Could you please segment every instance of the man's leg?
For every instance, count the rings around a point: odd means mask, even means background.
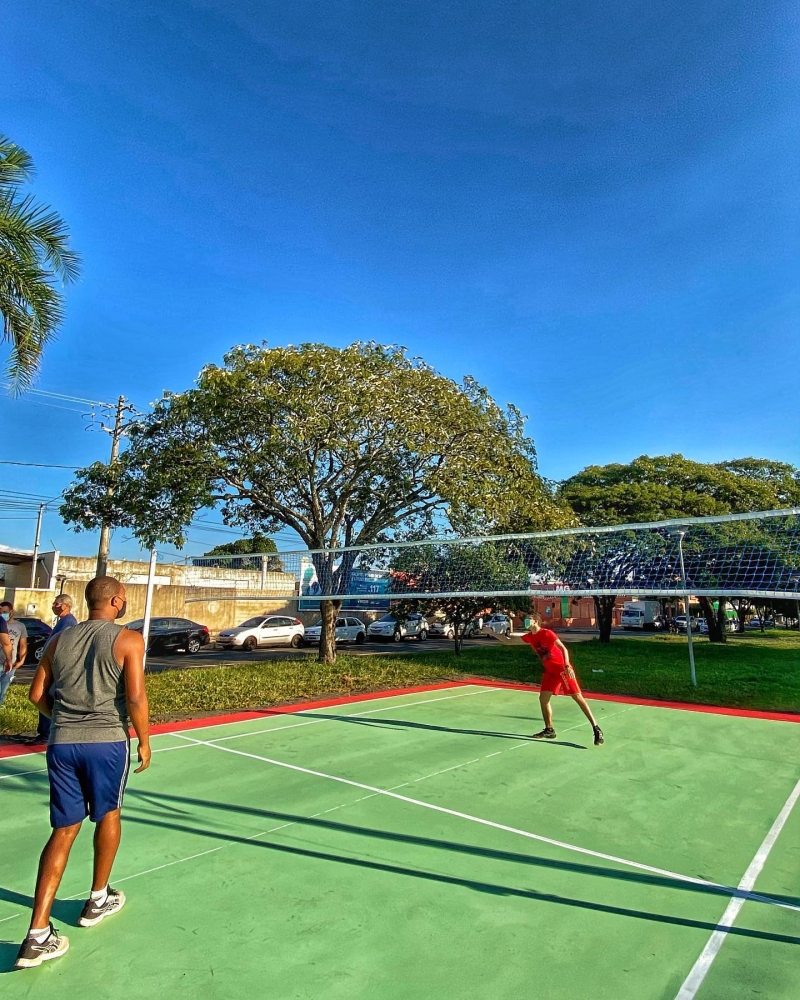
[[[597,723],[589,706],[581,692],[572,695],[573,700],[577,703],[592,726],[594,731],[594,745],[597,746],[604,744],[604,735]]]
[[[94,863],[92,889],[78,921],[80,927],[92,927],[110,915],[119,911],[126,902],[124,893],[109,886],[109,879],[121,838],[121,804],[128,772],[129,758],[129,743],[121,742],[95,744],[85,750],[89,787],[90,817],[96,824],[94,839]]]
[[[544,721],[545,728],[531,737],[534,739],[555,739],[556,735],[552,725],[552,710],[550,704],[550,700],[552,696],[552,692],[543,690],[540,693],[540,704]]]
[[[111,871],[121,839],[121,809],[116,809],[107,813],[96,825],[94,837],[94,862],[92,892],[98,892],[107,888]]]
[[[31,929],[42,929],[48,926],[53,902],[62,879],[72,846],[81,827],[80,822],[70,826],[54,829],[40,857],[31,924]]]
[[[0,706],[2,706],[6,697],[7,691],[13,680],[15,672],[14,670],[8,672],[4,671],[0,672]]]
[[[593,727],[596,727],[596,721],[591,710],[582,693],[572,694],[573,700],[577,703],[586,717]]]

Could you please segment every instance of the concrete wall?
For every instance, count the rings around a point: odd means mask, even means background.
[[[237,624],[255,615],[267,613],[297,614],[297,601],[284,596],[295,592],[295,580],[292,574],[268,572],[263,579],[260,571],[187,566],[175,563],[163,563],[156,566],[152,615],[188,618],[208,626],[212,632]],[[59,555],[51,587],[29,588],[30,564],[7,568],[3,599],[13,602],[18,615],[36,616],[51,625],[54,620],[51,608],[54,597],[63,591],[73,598],[73,610],[79,621],[89,616],[83,596],[86,583],[95,576],[95,558]],[[125,584],[128,606],[124,622],[143,617],[148,569],[148,562],[133,560],[109,560],[109,574]],[[305,620],[317,619],[318,615],[311,613],[297,616]]]

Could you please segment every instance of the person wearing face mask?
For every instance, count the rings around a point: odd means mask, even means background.
[[[142,635],[116,623],[126,612],[125,587],[113,577],[97,577],[88,583],[85,594],[90,618],[61,632],[47,643],[28,695],[42,713],[52,716],[52,726],[46,758],[50,792],[50,820],[53,831],[40,859],[30,929],[18,952],[15,969],[33,968],[66,953],[70,942],[50,923],[50,913],[73,844],[87,815],[95,825],[92,891],[77,922],[80,927],[93,927],[122,908],[126,895],[108,885],[121,836],[121,808],[130,762],[129,718],[138,738],[138,774],[150,764],[148,707],[143,668],[144,646]]]
[[[78,624],[76,617],[72,613],[73,600],[71,596],[61,593],[53,600],[52,610],[57,620],[50,637],[57,635],[66,628],[73,626]]]
[[[2,705],[7,688],[10,684],[15,669],[13,645],[8,626],[8,619],[6,614],[0,614],[0,672],[0,705]]]
[[[61,593],[55,598],[52,605],[52,611],[57,619],[50,636],[50,640],[65,629],[78,624],[76,617],[72,613],[73,600],[70,595]],[[26,742],[35,744],[48,742],[50,733],[51,721],[48,716],[40,712],[38,718],[37,730],[35,736],[26,737]]]
[[[24,664],[27,653],[27,630],[24,624],[15,620],[13,606],[9,601],[0,602],[0,618],[6,625],[11,647],[11,655],[0,672],[0,706],[3,705],[8,688],[12,682],[17,668]]]

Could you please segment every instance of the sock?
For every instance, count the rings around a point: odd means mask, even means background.
[[[31,927],[28,934],[28,937],[36,941],[36,943],[41,944],[48,938],[51,932],[50,927],[48,926],[39,930]]]
[[[98,905],[103,905],[107,899],[108,893],[108,884],[102,890],[92,890],[90,894],[91,900]]]

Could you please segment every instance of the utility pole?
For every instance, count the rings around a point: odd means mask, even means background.
[[[113,429],[102,427],[112,435],[112,441],[110,457],[111,468],[117,460],[121,438],[123,433],[123,417],[126,409],[124,396],[120,395],[117,402]],[[108,557],[110,544],[111,526],[108,521],[104,521],[101,527],[96,569],[96,576],[107,576]]]
[[[46,504],[40,502],[38,511],[37,522],[34,546],[31,565],[30,589],[36,589],[36,575],[42,523],[43,514]]]

